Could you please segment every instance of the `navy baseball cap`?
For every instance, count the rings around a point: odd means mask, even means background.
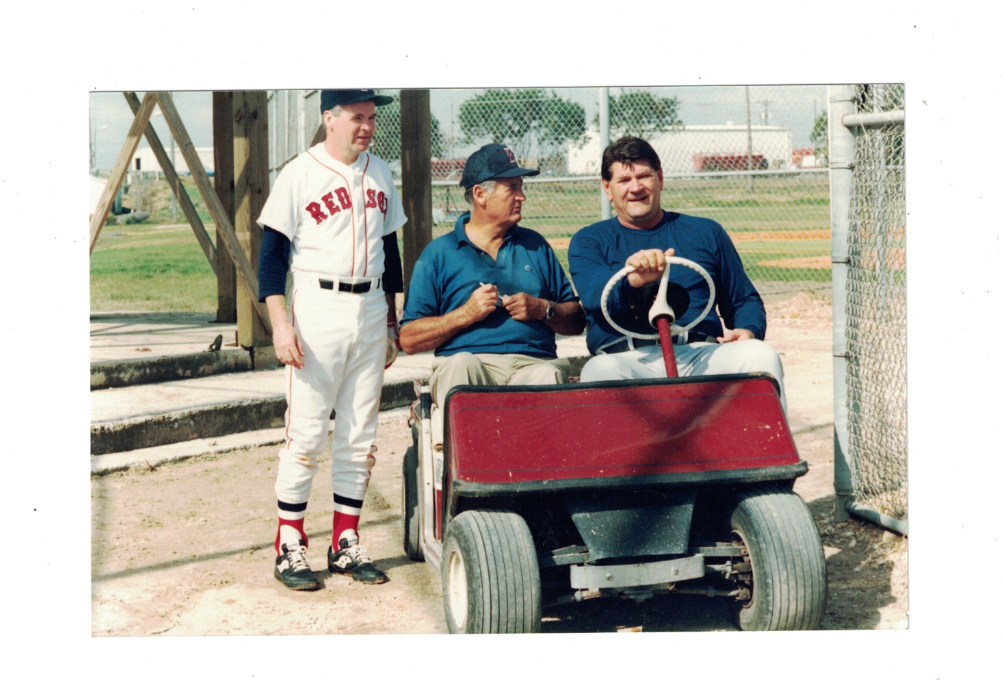
[[[320,109],[322,113],[336,106],[355,103],[365,101],[374,101],[376,106],[383,106],[393,102],[393,96],[377,95],[373,89],[357,89],[353,90],[321,90]]]
[[[469,188],[486,181],[493,179],[526,176],[534,176],[541,173],[537,170],[522,168],[517,165],[513,152],[506,146],[499,144],[488,144],[476,151],[466,160],[460,185],[465,188]]]

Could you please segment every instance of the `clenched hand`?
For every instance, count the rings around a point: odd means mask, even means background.
[[[502,305],[509,313],[514,320],[522,321],[543,320],[546,314],[547,308],[547,301],[531,296],[524,292],[519,292],[513,295],[503,296],[502,301]]]
[[[482,320],[491,314],[496,309],[498,302],[498,290],[496,286],[492,284],[482,284],[474,291],[469,299],[464,305],[465,314],[469,320],[469,325]]]
[[[674,249],[672,248],[664,252],[658,249],[652,249],[639,251],[630,256],[626,261],[626,266],[633,266],[636,270],[627,276],[628,284],[635,288],[639,288],[649,283],[657,281],[661,278],[666,265],[666,258],[674,256]]]

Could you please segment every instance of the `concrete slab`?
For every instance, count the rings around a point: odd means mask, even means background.
[[[219,437],[207,438],[117,453],[113,453],[91,457],[91,474],[100,475],[132,468],[152,468],[164,463],[175,462],[199,456],[251,449],[260,446],[279,445],[284,442],[285,428],[279,427],[238,433]],[[393,421],[397,421],[407,412],[409,407],[401,407],[380,412],[378,419],[378,426]]]
[[[280,427],[284,421],[286,372],[284,368],[264,371],[243,371],[156,383],[113,387],[91,391],[91,455],[116,453],[222,437],[254,429]],[[104,313],[92,315],[92,358],[118,357],[122,364],[136,363],[123,358],[144,348],[161,355],[152,363],[165,364],[177,363],[177,373],[182,373],[199,354],[183,352],[210,345],[225,326],[213,323],[209,315],[179,314]],[[408,405],[414,397],[413,381],[430,376],[433,357],[432,352],[412,356],[401,354],[391,368],[386,371],[381,403],[382,411]],[[585,360],[585,336],[558,339],[558,355],[565,357],[581,357],[573,364],[576,375]]]
[[[192,354],[204,352],[219,334],[223,336],[222,350],[236,349],[236,324],[216,324],[214,314],[157,312],[111,311],[107,312],[92,312],[90,318],[91,361],[121,361],[133,359]],[[560,337],[557,341],[559,356],[577,356],[586,354],[585,335],[574,337]],[[392,368],[407,365],[431,367],[432,353],[412,357],[402,354]]]
[[[223,336],[223,349],[230,348],[236,349],[236,324],[215,323],[215,313],[107,311],[90,313],[91,362],[122,360],[199,353],[206,350],[219,334]]]

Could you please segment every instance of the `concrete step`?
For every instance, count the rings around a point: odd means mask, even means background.
[[[91,391],[91,454],[95,455],[133,451],[197,440],[205,440],[246,432],[283,427],[285,411],[285,369],[250,371]],[[433,357],[431,353],[412,356],[402,355],[386,373],[380,408],[386,410],[408,406],[414,399],[414,380],[429,377]],[[559,355],[571,358],[576,376],[586,360],[585,337],[559,339]]]
[[[252,371],[251,352],[242,348],[229,348],[217,351],[207,351],[191,354],[92,362],[91,367],[91,390],[95,390],[172,381],[230,373]]]

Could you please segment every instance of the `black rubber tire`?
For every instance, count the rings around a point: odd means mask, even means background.
[[[418,465],[418,455],[414,445],[408,448],[403,459],[402,472],[402,507],[403,529],[403,546],[405,554],[412,560],[420,562],[425,561],[419,539],[420,531],[418,513],[419,496],[417,471]]]
[[[541,632],[541,584],[536,552],[530,531],[524,519],[515,513],[499,510],[473,510],[462,513],[449,522],[443,553],[442,578],[446,619],[450,633],[530,633]],[[451,587],[456,587],[456,593],[452,595]],[[451,611],[454,605],[459,611]]]
[[[738,491],[730,520],[732,531],[744,542],[750,555],[753,577],[752,599],[744,606],[736,605],[736,619],[740,630],[775,631],[812,630],[818,628],[825,612],[827,595],[826,563],[817,527],[805,502],[794,491],[774,486],[765,486]]]

